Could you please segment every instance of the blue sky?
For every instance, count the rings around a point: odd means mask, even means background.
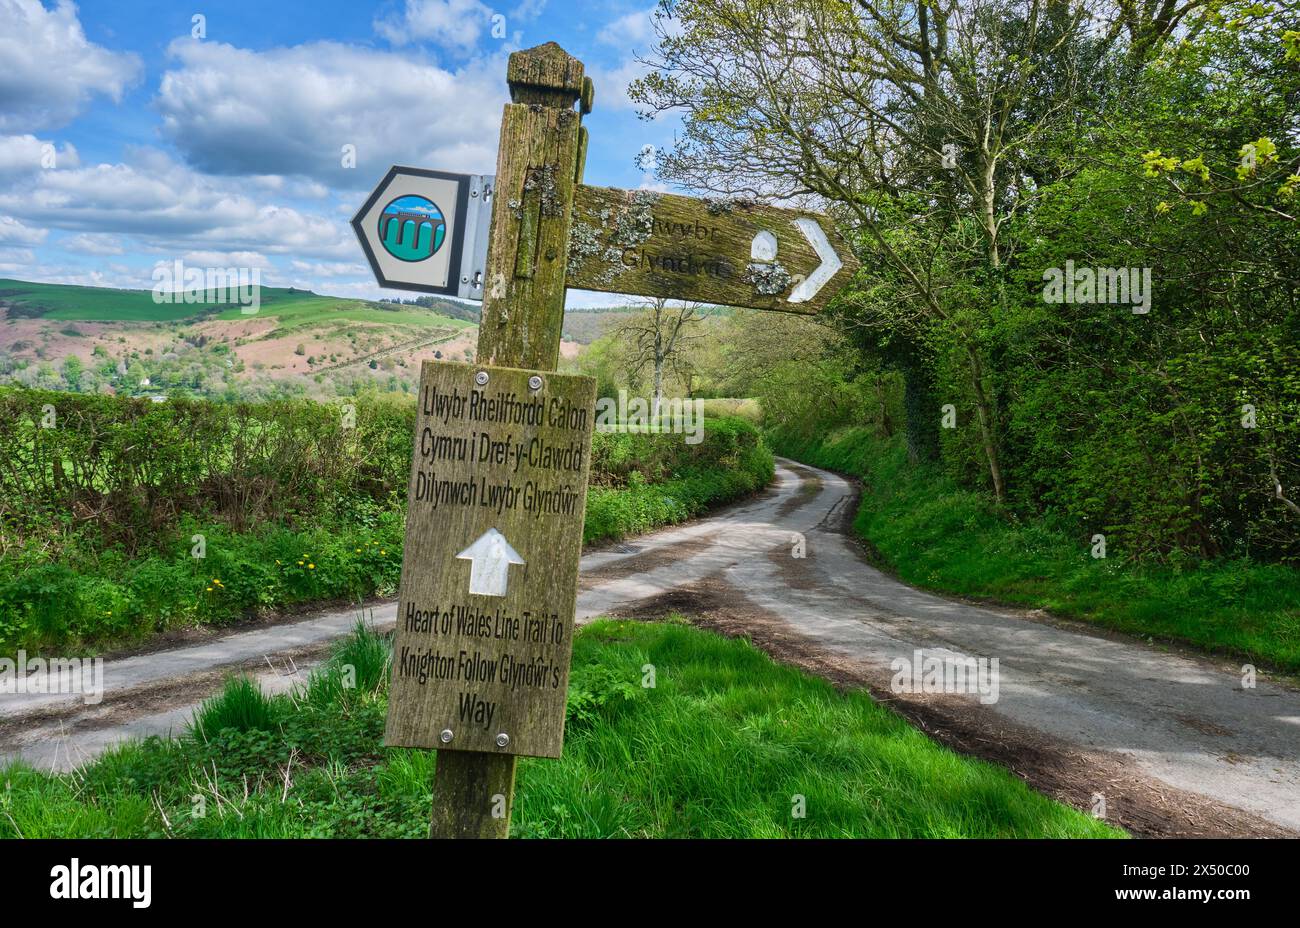
[[[667,147],[678,127],[675,119],[640,120],[625,94],[627,82],[642,71],[634,58],[652,49],[654,0],[514,0],[495,4],[486,0],[227,0],[187,3],[170,0],[0,0],[0,277],[148,289],[156,263],[261,267],[264,283],[348,296],[416,296],[377,288],[347,222],[392,163],[476,173],[493,172],[508,53],[553,39],[584,62],[597,87],[585,180],[593,184],[666,189],[635,165],[643,146]],[[570,292],[570,305],[608,305],[610,296]],[[355,149],[355,167],[345,166],[344,145]]]

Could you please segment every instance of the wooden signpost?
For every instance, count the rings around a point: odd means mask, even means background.
[[[818,312],[858,265],[830,225],[816,215],[750,204],[582,186],[592,88],[582,63],[551,43],[510,55],[507,76],[512,100],[504,109],[495,179],[467,178],[470,213],[437,203],[440,188],[414,180],[393,188],[394,179],[421,172],[395,168],[359,212],[354,227],[382,285],[481,296],[483,307],[476,364],[425,361],[422,369],[385,744],[437,749],[431,837],[505,837],[508,832],[517,755],[560,757],[595,399],[591,378],[556,374],[567,286],[803,313]],[[487,233],[471,213],[476,189],[491,217]],[[443,246],[459,261],[436,258]],[[435,179],[463,177],[425,171]],[[463,268],[459,282],[447,269]]]
[[[580,185],[577,189],[567,285],[574,288],[650,296],[664,296],[697,302],[808,314],[818,313],[852,276],[858,264],[833,227],[810,214],[737,200],[705,200],[647,191],[629,191]]]

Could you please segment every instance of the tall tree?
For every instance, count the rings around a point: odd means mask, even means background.
[[[884,329],[876,343],[891,348],[904,372],[923,362],[927,344],[936,337],[952,338],[961,347],[991,489],[1000,501],[1006,495],[994,395],[986,369],[989,324],[1005,301],[1003,268],[1018,244],[1007,236],[1018,213],[1033,203],[1045,178],[1039,147],[1076,129],[1084,71],[1099,58],[1102,44],[1089,3],[1070,0],[741,0],[662,0],[652,73],[633,85],[632,96],[650,111],[684,110],[685,134],[676,148],[659,159],[661,174],[697,188],[733,195],[820,199],[855,231],[872,280],[841,305],[847,324]],[[909,407],[937,422],[938,409],[923,410],[929,399]],[[909,376],[913,391],[924,391],[926,377]]]
[[[625,342],[629,355],[628,365],[631,376],[636,377],[648,368],[651,376],[652,392],[652,419],[658,423],[663,393],[665,371],[670,370],[680,375],[685,374],[690,343],[702,337],[701,327],[706,311],[700,304],[686,301],[671,301],[666,298],[651,299],[644,310],[617,324],[615,330],[616,337]]]

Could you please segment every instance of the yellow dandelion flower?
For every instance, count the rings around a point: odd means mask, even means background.
[[[313,570],[316,568],[315,567],[314,563],[311,563],[307,565],[309,570]]]

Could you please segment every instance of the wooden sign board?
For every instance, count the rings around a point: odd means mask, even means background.
[[[567,287],[815,315],[850,280],[859,264],[829,221],[810,213],[760,205],[746,201],[698,199],[649,191],[629,191],[580,185],[576,188],[566,283]]]
[[[595,380],[550,372],[425,361],[421,374],[385,745],[551,757],[561,755],[577,581],[594,418]]]

